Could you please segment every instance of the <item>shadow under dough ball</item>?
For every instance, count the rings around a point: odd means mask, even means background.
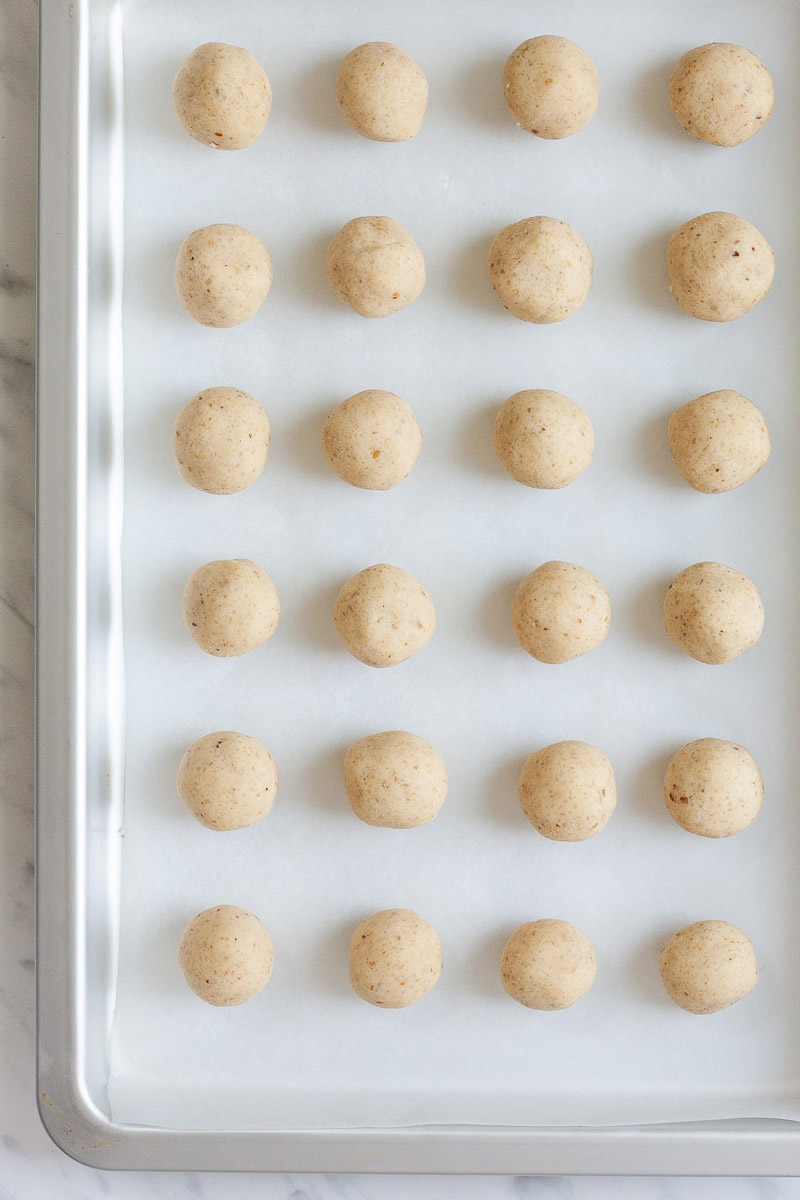
[[[752,755],[741,745],[715,738],[703,738],[685,745],[672,758],[665,773],[663,792],[666,809],[677,824],[690,833],[709,838],[731,837],[749,827],[761,809],[764,796],[764,785],[760,771]]]
[[[360,923],[351,937],[349,976],[352,988],[360,998],[375,1006],[387,1008],[405,1008],[421,1000],[438,981],[442,968],[442,956],[440,940],[433,926],[415,912],[405,909],[392,909],[375,913]]]
[[[670,240],[667,255],[670,289],[678,305],[690,316],[712,322],[727,322],[745,315],[768,294],[774,278],[775,258],[769,242],[753,225],[737,215],[725,212],[712,212],[701,215],[679,227]]]
[[[572,842],[584,841],[597,835],[606,826],[616,807],[617,791],[614,773],[606,755],[596,747],[580,741],[563,741],[546,747],[529,756],[520,775],[518,793],[523,812],[537,831],[550,840]]]
[[[241,324],[254,316],[267,296],[273,279],[272,263],[267,248],[258,236],[244,227],[230,224],[216,224],[196,230],[184,241],[179,250],[174,272],[175,284],[180,302],[189,315],[205,327],[228,328]]]
[[[588,935],[567,921],[546,918],[520,925],[506,942],[501,955],[501,982],[506,992],[515,1000],[526,1007],[542,1011],[558,1011],[570,1007],[589,991],[595,981],[597,964],[594,950]]]
[[[539,661],[549,664],[562,664],[592,651],[602,643],[608,632],[611,614],[609,597],[600,579],[587,569],[565,562],[553,561],[543,564],[521,582],[513,599],[511,613],[514,632],[522,648]]]
[[[410,472],[422,448],[422,434],[413,412],[407,403],[392,393],[380,390],[365,390],[343,401],[330,415],[325,425],[322,438],[322,450],[327,462],[340,478],[355,487],[374,490],[389,490],[400,484]]]
[[[439,811],[447,795],[447,774],[443,761],[432,745],[420,737],[404,731],[388,731],[367,736],[354,743],[347,751],[344,762],[344,776],[347,799],[354,814],[369,825],[397,829],[410,829],[429,823]]]
[[[742,395],[732,390],[721,390],[706,394],[682,406],[673,413],[668,423],[668,438],[675,467],[684,480],[699,492],[710,494],[726,493],[741,486],[761,470],[768,460],[771,450],[771,442],[765,418],[758,408]]]
[[[497,457],[510,476],[527,486],[542,489],[560,489],[574,482],[590,464],[594,450],[594,437],[592,424],[585,412],[564,395],[550,390],[529,390],[515,393],[500,408],[494,426],[494,447]]]
[[[662,950],[659,960],[659,967],[665,990],[676,1005],[691,1013],[705,1015],[721,1011],[747,996],[757,984],[758,972],[754,949],[748,937],[734,925],[726,921],[706,920],[687,925],[671,937]]]
[[[189,746],[182,757],[177,776],[177,791],[182,802],[199,823],[211,830],[230,831],[245,828],[263,819],[272,809],[278,786],[278,773],[273,757],[267,748],[254,738],[230,730],[207,734]]]
[[[269,982],[273,965],[273,947],[265,928],[253,913],[234,905],[222,905],[205,910],[188,922],[181,937],[178,953],[179,965],[191,990],[208,1004],[225,1007],[240,1005],[254,998]]]
[[[684,129],[696,139],[721,147],[736,147],[750,139],[765,125],[772,112],[774,104],[774,87],[772,78],[761,60],[750,50],[735,44],[715,42],[692,49],[681,57],[675,67],[669,85],[669,102],[675,116]]]
[[[199,490],[216,495],[235,494],[249,487],[260,475],[266,463],[270,441],[270,424],[264,408],[252,396],[235,388],[213,387],[199,393],[182,409],[175,421],[173,439],[176,462],[182,479]]]
[[[679,574],[669,587],[664,602],[664,617],[666,632],[676,645],[696,660],[712,665],[721,665],[734,660],[757,643],[763,630],[764,612],[759,594],[754,584],[744,575],[732,568],[715,562],[701,562],[688,567]]]
[[[248,653],[266,642],[274,632],[280,616],[280,602],[273,582],[261,566],[249,559],[215,560],[198,568],[188,579],[183,600],[183,617],[190,634],[203,651],[215,657],[232,657]]]
[[[515,120],[525,130],[543,139],[554,140],[566,138],[580,131],[593,117],[597,108],[599,95],[597,68],[589,55],[573,42],[560,36],[544,35],[525,41],[512,52],[505,64],[503,80],[506,103]]]
[[[369,666],[382,668],[398,664],[413,656],[427,644],[435,629],[435,612],[433,602],[428,592],[415,578],[400,568],[387,564],[377,564],[363,570],[346,582],[338,594],[334,609],[334,624],[338,635],[344,646],[355,658]]]
[[[566,222],[548,216],[538,216],[519,221],[502,229],[495,238],[489,251],[488,266],[492,286],[500,302],[509,313],[523,321],[540,324],[557,323],[574,314],[583,304],[592,281],[593,263],[591,252],[582,237]]]
[[[396,45],[384,42],[371,42],[355,47],[343,60],[338,71],[336,91],[338,105],[349,125],[362,136],[371,140],[393,143],[406,141],[414,137],[422,125],[428,103],[428,85],[426,77],[412,56]]]
[[[253,55],[244,48],[218,42],[210,42],[196,48],[183,63],[174,80],[172,97],[175,113],[183,129],[195,140],[207,146],[232,151],[248,147],[261,136],[270,113],[273,97],[269,79]]]
[[[416,299],[424,287],[426,276],[423,256],[408,230],[399,221],[383,216],[353,218],[339,231],[328,246],[326,254],[326,272],[330,286],[339,299],[365,318],[380,318],[400,311]]]

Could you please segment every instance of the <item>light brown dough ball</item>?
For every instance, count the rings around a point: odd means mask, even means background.
[[[203,1001],[216,1006],[235,1006],[251,1000],[265,987],[271,975],[273,963],[273,946],[267,933],[257,916],[246,910],[230,904],[206,909],[188,922],[181,937],[178,953],[178,962],[188,985]]]
[[[752,225],[740,217],[727,212],[712,212],[700,216],[679,227],[670,240],[667,258],[670,287],[675,300],[688,315],[705,321],[724,322],[736,319],[747,313],[766,296],[772,285],[775,267],[774,253],[766,238]]]
[[[175,284],[182,307],[199,323],[207,327],[229,328],[247,321],[258,311],[270,289],[273,276],[272,262],[266,246],[254,233],[240,226],[229,224],[216,224],[193,231],[180,247],[175,268]]]
[[[586,569],[567,562],[551,561],[542,565],[524,579],[518,588],[513,600],[511,613],[514,632],[521,646],[537,660],[550,664],[561,664],[590,652],[602,643],[608,632],[611,614],[608,594],[598,577]]]
[[[407,403],[392,393],[380,390],[365,390],[342,402],[330,415],[323,430],[322,449],[326,460],[339,477],[349,484],[364,489],[387,490],[395,487],[405,479],[414,465],[422,447],[422,435],[413,412]]]
[[[768,120],[774,106],[774,88],[772,78],[761,60],[745,47],[727,43],[710,43],[689,51],[678,60],[669,83],[669,101],[676,118],[686,131],[699,140],[721,147],[735,147],[750,139]]]
[[[518,124],[531,133],[548,140],[562,139],[578,132],[594,117],[599,98],[598,73],[593,61],[579,46],[564,37],[545,35],[524,41],[509,57],[504,68],[504,87],[506,103]]]
[[[228,150],[242,149],[254,143],[262,134],[270,112],[273,98],[269,79],[253,55],[243,48],[217,42],[210,42],[196,48],[182,65],[175,78],[172,95],[175,113],[184,130],[197,141],[207,146]]]
[[[506,992],[519,1003],[529,1008],[544,1011],[556,1011],[568,1008],[588,992],[595,980],[597,966],[595,953],[590,940],[581,930],[566,921],[554,919],[542,919],[519,925],[506,943],[501,956],[501,982]]]
[[[426,276],[423,256],[408,230],[399,222],[385,216],[358,217],[348,222],[329,244],[326,255],[326,272],[331,287],[338,298],[362,316],[369,318],[379,318],[398,312],[414,301],[423,289]]]
[[[201,649],[214,657],[231,657],[248,653],[268,640],[274,632],[280,615],[280,603],[273,582],[261,566],[249,559],[215,560],[197,569],[188,579],[183,600],[183,616],[188,630]]]
[[[408,573],[397,567],[387,564],[378,564],[363,570],[346,582],[338,594],[334,610],[334,624],[342,643],[352,655],[368,666],[387,667],[406,661],[424,647],[434,632],[435,616],[433,601],[424,587]]]
[[[754,949],[748,937],[732,923],[718,920],[706,920],[686,926],[671,937],[661,952],[659,966],[664,987],[675,1004],[691,1013],[704,1014],[719,1012],[747,996],[757,984],[758,974]]]
[[[714,562],[696,563],[683,570],[669,587],[664,604],[665,631],[677,645],[692,657],[707,664],[718,665],[732,661],[756,644],[763,630],[764,612],[758,591],[747,577],[730,567]]]
[[[278,775],[276,765],[270,751],[257,739],[235,732],[223,731],[208,734],[189,746],[182,757],[177,776],[177,788],[180,799],[195,818],[207,828],[219,831],[229,831],[247,827],[263,819],[272,809],[278,785]]]
[[[447,791],[447,774],[443,761],[433,746],[419,736],[403,731],[390,731],[367,736],[354,743],[347,751],[344,762],[344,776],[347,799],[355,815],[369,825],[398,829],[414,828],[428,823],[435,817],[444,802]]]
[[[695,489],[704,493],[721,493],[730,491],[744,484],[764,466],[771,452],[771,443],[766,421],[758,408],[738,392],[726,389],[706,394],[680,407],[669,417],[668,436],[674,463],[680,475]]]
[[[349,976],[351,985],[359,997],[376,1006],[387,1008],[405,1008],[419,1001],[438,981],[442,968],[441,944],[435,929],[423,918],[411,910],[393,909],[378,912],[365,919],[355,930],[351,938]]]
[[[586,840],[597,835],[605,826],[616,808],[617,792],[614,773],[607,757],[596,747],[580,741],[564,741],[546,747],[530,755],[525,763],[519,780],[518,791],[520,802],[526,817],[539,833],[552,840],[573,842]]]
[[[580,476],[592,460],[594,449],[594,436],[591,422],[584,411],[562,394],[547,390],[526,390],[512,395],[499,410],[494,427],[494,448],[499,461],[512,477],[527,486],[544,489],[558,489],[569,485]]]
[[[692,833],[711,838],[729,837],[747,828],[758,814],[762,806],[764,794],[763,778],[750,752],[737,744],[714,738],[705,738],[687,744],[674,755],[669,764],[664,778],[663,793],[667,811],[681,827]]]
[[[338,72],[336,93],[340,110],[351,127],[364,138],[384,142],[401,142],[409,140],[419,131],[425,115],[428,99],[428,85],[426,77],[412,56],[398,46],[384,42],[371,42],[356,47],[343,59]]]
[[[489,252],[489,275],[495,292],[502,305],[519,320],[540,324],[559,322],[574,314],[584,302],[592,280],[593,264],[591,252],[582,237],[567,223],[550,217],[540,216],[526,219],[505,227],[496,235]]]
[[[248,487],[259,477],[266,463],[270,440],[270,424],[264,408],[252,396],[235,388],[213,387],[198,393],[179,413],[174,426],[174,450],[178,469],[183,479],[192,486],[204,492],[221,495],[238,493]]]

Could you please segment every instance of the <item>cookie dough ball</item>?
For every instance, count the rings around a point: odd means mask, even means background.
[[[199,392],[180,412],[174,426],[174,449],[177,466],[182,478],[193,487],[205,492],[220,495],[234,494],[246,489],[259,477],[266,463],[270,440],[270,424],[264,408],[252,396],[235,388],[215,387]]]
[[[380,390],[365,390],[342,402],[330,415],[323,430],[322,449],[326,460],[339,477],[355,487],[374,490],[388,490],[395,487],[405,479],[414,465],[422,447],[422,435],[413,412],[407,403],[392,393]]]
[[[580,131],[594,116],[598,102],[598,72],[591,58],[576,44],[560,36],[546,35],[524,41],[509,57],[504,68],[504,87],[506,103],[518,124],[531,133],[548,140],[562,139]]]
[[[179,70],[173,85],[173,104],[177,118],[186,132],[197,141],[207,146],[228,150],[242,149],[254,143],[262,134],[272,106],[272,90],[268,77],[253,55],[243,48],[211,41],[195,49]]]
[[[726,389],[706,394],[682,406],[672,414],[668,427],[668,437],[674,463],[679,474],[695,489],[704,493],[721,493],[730,491],[744,484],[764,466],[770,456],[771,444],[766,421],[758,408],[738,392]]]
[[[573,842],[586,840],[596,835],[605,827],[616,807],[617,793],[614,773],[606,756],[596,747],[580,741],[562,741],[529,755],[519,779],[518,791],[520,802],[526,817],[539,833],[552,840]]]
[[[768,120],[774,106],[774,88],[772,78],[761,60],[745,47],[727,43],[710,43],[689,51],[680,58],[674,69],[669,86],[669,101],[676,118],[686,131],[699,140],[721,147],[735,147],[750,139]]]
[[[730,567],[714,562],[696,563],[683,570],[669,587],[664,604],[665,631],[677,645],[692,657],[707,664],[718,665],[732,661],[756,644],[763,630],[764,610],[758,591],[747,577]]]
[[[754,949],[748,937],[732,923],[718,920],[706,920],[686,926],[671,937],[661,952],[659,966],[664,987],[675,1004],[691,1013],[704,1014],[719,1012],[747,996],[757,984],[758,974]]]
[[[550,390],[528,390],[516,393],[505,402],[499,411],[494,425],[494,450],[501,464],[514,479],[530,487],[546,489],[560,489],[574,482],[588,466],[592,459],[594,450],[593,426],[585,412],[564,395]]]
[[[178,962],[188,985],[201,999],[214,1006],[236,1006],[251,1000],[265,987],[271,975],[273,963],[273,947],[266,930],[253,913],[233,905],[222,905],[205,910],[189,921],[181,937],[178,953]]]
[[[408,573],[397,567],[387,564],[377,564],[361,571],[345,583],[338,595],[334,610],[334,624],[339,637],[347,650],[363,663],[375,667],[388,667],[405,661],[424,647],[434,632],[435,616],[433,601],[424,587]]]
[[[378,912],[367,918],[355,929],[350,942],[350,983],[357,995],[375,1006],[387,1008],[405,1008],[422,999],[438,981],[442,968],[441,944],[435,929],[419,915],[408,909],[394,909]]]
[[[501,958],[501,982],[506,992],[519,1003],[529,1008],[544,1011],[556,1011],[570,1007],[589,991],[596,977],[596,956],[590,940],[581,930],[566,921],[554,919],[541,919],[520,925],[505,944]]]
[[[762,807],[764,792],[762,776],[752,755],[740,745],[715,738],[705,738],[687,744],[673,756],[666,771],[663,788],[664,800],[668,812],[681,827],[692,833],[711,838],[729,837],[747,828],[753,821]]]
[[[263,819],[272,809],[278,785],[278,776],[275,762],[269,750],[256,739],[240,733],[224,731],[208,734],[189,746],[182,758],[177,775],[177,788],[180,799],[195,818],[207,828],[219,831],[229,831],[247,827]]]
[[[240,226],[229,224],[216,224],[196,230],[181,245],[175,267],[175,284],[182,307],[199,323],[207,327],[229,328],[247,321],[258,311],[270,288],[273,276],[272,262],[266,246],[254,233]]]
[[[592,280],[593,264],[591,252],[582,237],[567,223],[550,217],[540,216],[523,220],[502,229],[495,238],[489,252],[489,275],[495,292],[502,305],[514,316],[521,320],[539,324],[547,324],[562,321],[576,312],[584,302]]]
[[[671,293],[679,306],[690,316],[711,322],[728,322],[746,314],[767,295],[773,282],[775,263],[773,251],[766,239],[755,227],[740,217],[727,212],[712,212],[700,216],[682,225],[673,235],[669,243],[667,259]]]
[[[336,93],[340,110],[351,127],[364,138],[384,142],[402,142],[413,138],[422,125],[428,103],[428,85],[426,77],[414,59],[401,47],[385,42],[370,42],[357,47],[344,58],[338,72]]]
[[[344,762],[344,776],[347,799],[355,815],[369,825],[398,829],[414,828],[428,823],[435,817],[444,802],[447,791],[447,773],[441,757],[427,741],[411,733],[400,731],[390,731],[367,736],[354,743],[347,751]]]
[[[423,256],[408,230],[399,222],[384,216],[356,218],[347,223],[329,244],[326,255],[326,272],[331,287],[338,298],[362,316],[369,318],[379,318],[398,312],[414,301],[423,289],[426,277]]]
[[[600,645],[608,633],[611,613],[608,594],[598,577],[586,569],[567,562],[551,561],[539,567],[522,581],[513,599],[511,613],[514,632],[521,646],[532,656],[543,663],[561,664],[588,653]]]
[[[183,598],[183,616],[188,630],[201,649],[215,657],[230,657],[246,654],[264,643],[272,636],[278,623],[280,608],[277,592],[271,579],[260,565],[248,559],[215,560],[197,569],[189,578]]]

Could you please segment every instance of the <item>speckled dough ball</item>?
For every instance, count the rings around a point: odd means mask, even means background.
[[[355,815],[369,825],[398,829],[414,828],[428,823],[435,817],[444,802],[447,791],[447,774],[443,761],[433,746],[419,736],[403,731],[390,731],[363,737],[349,748],[344,759],[344,776],[347,799]]]
[[[687,132],[701,141],[723,147],[738,146],[752,137],[768,120],[774,106],[774,88],[772,78],[761,60],[745,47],[727,43],[710,43],[689,51],[680,58],[674,69],[669,86],[669,101],[676,118]]]
[[[422,447],[422,434],[413,412],[407,403],[392,393],[380,390],[365,390],[342,402],[330,415],[323,430],[322,449],[326,460],[339,477],[355,487],[376,490],[387,490],[395,487],[405,479],[414,465]]]
[[[705,738],[687,744],[674,755],[669,764],[664,779],[663,791],[666,808],[675,821],[688,832],[711,838],[729,837],[747,828],[753,821],[762,807],[764,792],[763,779],[754,758],[747,750],[737,744],[715,738]]]
[[[542,919],[518,926],[505,945],[501,957],[501,982],[506,992],[519,1003],[529,1008],[544,1011],[557,1011],[570,1007],[589,991],[595,980],[597,965],[595,953],[590,940],[581,930],[566,921],[554,919]]]
[[[179,413],[174,426],[174,450],[178,469],[183,479],[192,486],[204,492],[220,495],[234,494],[246,489],[259,477],[266,463],[270,440],[270,424],[264,408],[252,396],[235,388],[215,387],[199,392]]]
[[[189,921],[181,937],[178,953],[178,962],[188,985],[203,1001],[215,1006],[235,1006],[251,1000],[265,987],[271,975],[273,963],[273,947],[267,932],[256,916],[247,910],[231,905],[222,905],[205,910]]]
[[[240,226],[229,224],[217,224],[198,229],[189,236],[180,247],[175,268],[175,284],[181,304],[194,319],[204,326],[218,328],[229,328],[247,321],[258,311],[270,288],[273,275],[272,263],[266,246],[254,233]]]
[[[594,62],[579,46],[564,37],[545,35],[525,41],[509,56],[504,69],[504,89],[506,102],[517,123],[531,133],[548,140],[562,139],[580,131],[594,116],[598,102],[598,74]]]
[[[438,981],[442,968],[441,944],[435,929],[419,915],[408,909],[393,909],[378,912],[367,918],[357,927],[351,938],[349,976],[351,985],[359,997],[376,1006],[387,1008],[405,1008],[422,999]]]
[[[520,802],[527,819],[543,836],[556,841],[583,841],[595,836],[605,827],[616,807],[617,793],[614,773],[606,756],[596,747],[580,741],[562,741],[529,755],[519,779],[518,791]]]
[[[747,577],[730,567],[715,562],[702,562],[684,569],[671,584],[665,597],[664,614],[666,632],[677,645],[692,657],[707,664],[718,665],[732,661],[756,644],[763,630],[764,610],[758,591]]]
[[[188,630],[201,649],[215,657],[231,657],[248,653],[268,640],[274,632],[280,615],[280,603],[273,582],[261,566],[250,559],[215,560],[197,569],[189,578],[183,598],[183,616]]]
[[[336,94],[341,112],[352,128],[365,138],[383,142],[401,142],[409,140],[419,131],[425,115],[428,99],[428,85],[426,77],[414,59],[401,47],[385,42],[370,42],[357,47],[344,58],[338,72]]]
[[[397,567],[387,564],[377,564],[361,571],[345,583],[338,595],[334,610],[334,624],[341,641],[351,654],[365,664],[375,667],[388,667],[405,661],[424,647],[434,632],[435,616],[433,601],[424,587],[408,573]]]
[[[180,124],[191,137],[205,145],[226,150],[237,150],[249,146],[261,136],[269,115],[272,103],[272,91],[269,79],[253,55],[243,48],[211,41],[195,49],[179,70],[173,85],[173,105]]]
[[[704,493],[721,493],[730,491],[744,484],[764,466],[771,452],[771,443],[766,421],[758,408],[737,391],[721,390],[706,394],[682,406],[672,414],[668,427],[668,438],[675,466],[681,476],[695,489]]]
[[[591,252],[582,237],[567,223],[550,217],[540,216],[523,220],[502,229],[495,238],[489,252],[489,275],[495,292],[502,305],[514,316],[521,320],[539,324],[547,324],[562,321],[576,312],[584,302],[592,280],[593,264]]]
[[[257,739],[235,732],[223,731],[208,734],[192,744],[184,753],[178,770],[177,787],[179,797],[194,817],[207,828],[219,831],[229,831],[247,827],[263,819],[272,809],[278,785],[278,775],[276,765],[270,751]]]
[[[514,632],[521,646],[532,656],[543,663],[561,664],[590,652],[602,643],[608,632],[611,614],[608,594],[598,577],[586,569],[567,562],[551,561],[539,567],[521,582],[513,600],[511,613]]]
[[[726,212],[711,212],[698,217],[679,227],[670,240],[667,258],[670,288],[677,303],[690,316],[711,322],[728,322],[746,314],[767,295],[772,285],[775,267],[774,253],[765,237],[752,225],[740,217]]]
[[[326,255],[326,272],[331,287],[338,298],[362,316],[369,318],[385,317],[399,311],[414,301],[423,289],[426,277],[424,259],[412,236],[402,224],[388,217],[377,216],[355,218],[346,224],[329,244]]]
[[[516,480],[531,487],[545,489],[560,489],[574,482],[588,466],[594,455],[594,437],[592,424],[584,411],[562,394],[547,390],[529,390],[519,392],[510,397],[499,410],[494,427],[494,447],[496,455],[508,473]]]
[[[732,923],[718,920],[706,920],[686,926],[671,937],[661,952],[659,966],[664,987],[675,1004],[691,1013],[704,1014],[719,1012],[747,996],[757,984],[758,974],[754,949],[748,937]]]

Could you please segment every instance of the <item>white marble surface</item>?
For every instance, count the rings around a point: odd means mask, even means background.
[[[315,1176],[115,1174],[97,1172],[68,1160],[48,1139],[39,1122],[34,1101],[33,848],[32,716],[33,654],[34,206],[36,115],[36,0],[0,0],[0,509],[0,905],[0,1200],[58,1196],[66,1200],[90,1200],[94,1197],[154,1198],[257,1197],[261,1200],[388,1200],[403,1197],[511,1200],[530,1197],[664,1200],[779,1200],[800,1195],[798,1180],[665,1180],[584,1178]]]

